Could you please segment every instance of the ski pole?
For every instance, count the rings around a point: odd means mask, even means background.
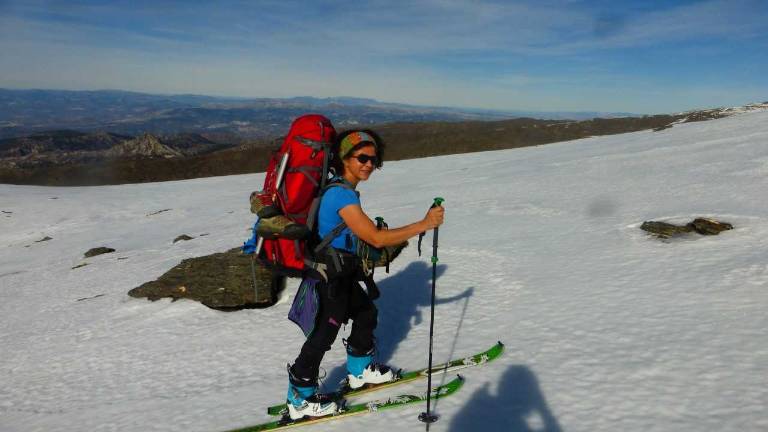
[[[435,295],[436,289],[437,267],[438,258],[437,254],[438,246],[438,227],[435,227],[433,233],[433,253],[431,258],[432,266],[431,308],[430,313],[429,351],[428,365],[427,402],[427,411],[420,414],[418,418],[421,421],[428,424],[435,422],[438,418],[436,415],[431,413],[431,396],[432,388],[431,384],[433,359],[433,345],[434,323]],[[431,207],[432,208],[440,206],[445,199],[437,197]]]

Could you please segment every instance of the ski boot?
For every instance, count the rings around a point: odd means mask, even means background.
[[[357,389],[362,387],[367,384],[380,384],[395,380],[397,377],[390,367],[382,364],[374,363],[373,360],[374,347],[366,351],[358,350],[346,343],[348,357],[347,358],[347,384],[350,389]]]
[[[318,393],[317,380],[297,377],[288,365],[289,383],[287,398],[288,415],[291,420],[298,420],[306,416],[313,417],[319,417],[329,415],[338,411],[338,407],[336,403],[327,396]]]

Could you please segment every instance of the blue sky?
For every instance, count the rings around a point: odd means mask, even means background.
[[[347,1],[80,1],[0,0],[0,88],[115,89],[175,94],[182,93],[248,97],[331,96],[369,97],[391,102],[465,107],[551,111],[613,111],[655,113],[768,101],[768,0],[658,1],[589,1],[369,0]]]

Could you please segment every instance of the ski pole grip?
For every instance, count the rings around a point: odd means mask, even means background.
[[[435,200],[430,208],[438,207],[441,206],[445,199],[441,197],[437,197],[433,199]]]

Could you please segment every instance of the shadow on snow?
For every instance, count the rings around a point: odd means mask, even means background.
[[[560,426],[556,418],[549,409],[539,386],[537,378],[530,368],[520,365],[513,365],[507,369],[502,378],[498,383],[494,394],[490,390],[491,384],[487,383],[475,392],[467,404],[459,411],[455,415],[449,429],[453,432],[460,432],[474,430],[502,430],[508,432],[561,432]]]

